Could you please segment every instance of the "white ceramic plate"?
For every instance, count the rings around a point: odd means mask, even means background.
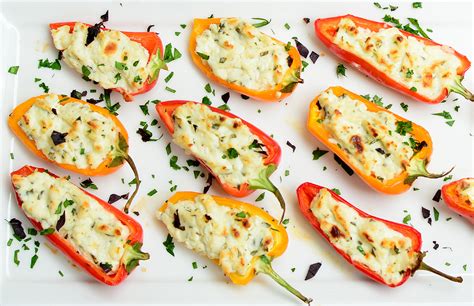
[[[38,59],[56,59],[57,52],[52,45],[48,30],[49,22],[78,20],[94,24],[107,9],[110,17],[109,28],[144,32],[149,24],[154,24],[165,44],[171,43],[183,54],[182,58],[169,64],[175,76],[167,83],[163,82],[168,72],[162,72],[158,85],[151,92],[137,97],[133,103],[124,103],[117,93],[112,94],[112,101],[122,101],[119,116],[130,133],[130,151],[138,165],[143,184],[134,207],[141,213],[138,219],[145,229],[144,248],[152,255],[119,287],[107,287],[96,282],[85,273],[74,267],[59,253],[49,248],[45,239],[40,238],[39,260],[33,270],[29,266],[33,250],[19,252],[20,266],[13,264],[13,252],[22,245],[16,241],[9,247],[5,247],[12,234],[9,225],[2,221],[0,227],[0,256],[1,304],[152,304],[282,304],[295,305],[299,302],[264,275],[259,275],[246,287],[234,285],[208,260],[192,253],[177,243],[174,258],[168,254],[162,244],[167,234],[165,227],[154,219],[154,211],[173,193],[169,190],[176,183],[178,190],[202,191],[206,178],[194,179],[192,172],[171,170],[165,148],[171,139],[161,126],[150,128],[159,141],[143,143],[135,132],[141,121],[150,122],[158,116],[152,106],[148,117],[138,107],[150,99],[189,99],[199,101],[207,94],[217,107],[222,104],[221,95],[229,90],[212,83],[216,96],[208,95],[203,87],[209,82],[193,65],[186,49],[193,17],[214,16],[271,17],[271,23],[262,30],[286,42],[296,35],[305,46],[321,55],[316,64],[310,63],[303,74],[305,81],[284,103],[264,103],[241,99],[239,94],[231,93],[229,104],[231,111],[251,122],[275,137],[283,149],[282,163],[272,178],[282,190],[288,204],[290,242],[286,254],[274,260],[274,268],[295,287],[321,304],[399,305],[403,304],[450,305],[471,305],[473,298],[473,228],[464,220],[446,208],[443,202],[435,203],[431,199],[444,181],[420,179],[413,185],[419,189],[395,197],[374,192],[356,176],[349,177],[337,164],[330,153],[316,161],[312,161],[312,150],[325,147],[308,133],[305,127],[309,102],[322,90],[331,85],[341,85],[360,94],[378,94],[385,104],[393,104],[393,111],[425,127],[431,134],[434,144],[434,153],[429,167],[433,172],[445,170],[454,165],[453,180],[472,175],[472,131],[473,105],[453,93],[445,104],[429,105],[418,102],[387,89],[351,68],[347,68],[346,77],[336,78],[335,69],[339,61],[315,38],[313,24],[314,18],[341,15],[348,13],[378,20],[388,13],[406,22],[406,17],[417,17],[423,27],[433,29],[431,36],[434,40],[452,46],[473,60],[472,3],[423,2],[423,9],[412,9],[411,2],[389,3],[400,7],[395,12],[379,9],[370,2],[240,2],[180,2],[109,3],[12,2],[2,3],[1,16],[1,139],[1,192],[0,219],[20,218],[27,228],[28,223],[14,201],[8,173],[26,164],[45,167],[60,175],[70,174],[76,184],[86,178],[64,171],[44,162],[29,152],[13,137],[6,124],[7,117],[14,106],[28,98],[43,93],[33,79],[40,78],[50,87],[50,92],[69,94],[74,89],[81,90],[98,89],[96,94],[88,93],[87,98],[98,96],[101,89],[87,82],[63,63],[63,70],[37,69]],[[310,226],[302,217],[297,208],[295,189],[305,180],[338,189],[346,199],[369,213],[398,222],[410,213],[412,223],[423,235],[427,262],[449,273],[464,276],[464,284],[454,284],[423,271],[419,272],[402,287],[393,289],[382,286],[368,279],[345,262]],[[125,166],[112,176],[92,178],[99,188],[94,193],[106,200],[111,193],[126,193],[131,189],[120,180],[130,181],[133,173]],[[421,216],[421,206],[431,210],[435,206],[441,215],[431,226]],[[268,194],[258,205],[277,215],[279,210],[272,195]],[[312,280],[304,281],[308,266],[315,262],[323,262],[320,272]],[[430,114],[448,110],[456,121],[451,128],[443,118]],[[179,157],[178,164],[182,165],[187,158],[179,148],[172,146],[173,154]],[[472,71],[468,71],[464,84],[473,90]],[[7,73],[8,67],[19,64],[20,70],[16,76]],[[253,202],[261,192],[257,192],[243,200]],[[400,101],[409,104],[408,113],[401,110]],[[216,183],[209,193],[222,194]],[[296,146],[295,153],[285,144],[288,140]],[[155,188],[159,192],[150,198],[146,193]],[[164,90],[165,85],[175,89],[175,94]],[[312,18],[309,25],[302,21],[303,17]],[[199,269],[193,269],[192,261],[198,262]],[[433,250],[433,240],[441,246]],[[459,104],[459,113],[453,110]]]

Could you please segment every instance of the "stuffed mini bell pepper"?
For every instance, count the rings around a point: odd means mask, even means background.
[[[151,90],[156,84],[160,69],[167,69],[163,58],[163,50],[162,43],[156,32],[124,32],[106,29],[103,24],[108,18],[108,13],[102,17],[102,22],[94,25],[85,24],[80,22],[62,22],[50,24],[51,33],[55,47],[60,51],[61,57],[68,65],[82,75],[84,79],[96,82],[105,89],[111,89],[122,94],[126,101],[132,101],[134,96]]]
[[[432,272],[454,282],[462,282],[463,278],[450,276],[431,267],[424,262],[425,253],[420,251],[422,243],[421,235],[417,230],[409,226],[385,220],[369,215],[351,204],[332,191],[320,186],[309,183],[304,183],[297,188],[297,195],[301,212],[310,223],[331,245],[342,257],[360,271],[374,280],[390,287],[396,287],[401,285],[418,270],[424,270]]]
[[[444,201],[448,207],[462,216],[474,224],[474,178],[464,178],[445,185],[441,188],[442,193],[442,197]]]
[[[256,274],[261,273],[267,274],[280,285],[304,302],[308,304],[313,300],[304,296],[285,281],[271,268],[271,260],[281,255],[287,247],[288,237],[285,228],[272,217],[261,209],[249,204],[225,198],[190,192],[178,192],[167,200],[157,212],[157,218],[165,224],[171,236],[176,240],[185,244],[190,249],[213,260],[235,284],[244,285],[250,282]]]
[[[281,150],[277,142],[260,130],[251,124],[226,111],[199,103],[186,101],[170,101],[157,104],[156,108],[167,129],[173,137],[173,142],[198,159],[202,166],[209,170],[218,181],[226,193],[238,197],[243,197],[248,195],[256,189],[263,189],[274,193],[283,210],[282,219],[285,211],[285,202],[279,190],[270,182],[269,177],[276,169],[280,160]]]
[[[432,141],[428,132],[423,128],[341,87],[330,87],[319,95],[311,102],[307,126],[309,131],[323,143],[351,168],[369,185],[378,191],[389,194],[397,194],[407,191],[417,177],[438,178],[449,173],[453,169],[441,174],[433,174],[428,172],[426,168],[432,152]]]
[[[65,178],[61,178],[44,169],[29,166],[25,166],[11,174],[12,183],[19,206],[37,230],[74,262],[99,281],[108,285],[119,285],[139,263],[140,260],[147,260],[149,255],[141,251],[142,241],[142,229],[139,223],[111,205],[72,184]]]
[[[474,102],[474,95],[465,88],[461,83],[465,73],[470,67],[470,62],[467,57],[447,46],[439,44],[429,39],[415,35],[387,24],[373,21],[350,15],[319,19],[315,21],[316,36],[336,55],[356,68],[377,81],[402,93],[422,102],[434,104],[443,101],[450,92],[455,92]]]
[[[134,171],[136,186],[135,190],[128,200],[124,209],[127,213],[130,205],[139,188],[140,182],[137,169],[132,159],[128,153],[128,135],[126,129],[118,119],[107,110],[98,106],[67,96],[49,94],[31,98],[16,107],[8,118],[8,123],[11,129],[24,145],[36,155],[57,165],[62,168],[88,176],[106,175],[115,171],[126,161]]]
[[[190,39],[189,50],[193,61],[200,70],[210,79],[224,86],[255,99],[265,101],[279,101],[290,95],[295,89],[297,84],[303,82],[300,75],[302,65],[299,53],[296,48],[275,39],[261,32],[254,26],[238,18],[208,18],[206,19],[195,19]]]

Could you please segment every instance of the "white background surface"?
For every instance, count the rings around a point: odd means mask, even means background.
[[[141,213],[137,219],[144,227],[144,249],[151,254],[151,259],[143,264],[118,288],[101,285],[69,263],[62,254],[49,250],[42,236],[38,262],[32,271],[29,267],[32,251],[20,251],[20,267],[13,264],[13,251],[22,245],[15,240],[11,248],[5,246],[12,233],[7,222],[0,222],[0,304],[66,304],[70,303],[99,304],[279,304],[297,305],[298,301],[263,275],[259,275],[246,287],[234,285],[208,260],[194,254],[177,243],[174,257],[170,256],[162,245],[167,233],[163,225],[154,220],[154,212],[171,194],[169,180],[178,185],[178,190],[202,191],[206,178],[194,179],[192,172],[170,169],[165,147],[171,140],[164,128],[150,127],[155,137],[163,136],[159,141],[143,143],[135,132],[141,121],[151,122],[157,115],[151,105],[150,116],[144,116],[138,106],[150,99],[189,99],[199,101],[207,94],[203,87],[209,82],[193,65],[186,49],[193,17],[232,16],[272,18],[272,23],[261,30],[286,42],[296,35],[305,46],[321,55],[316,64],[310,64],[302,75],[305,81],[290,98],[281,103],[270,104],[241,99],[239,94],[232,93],[228,104],[233,112],[275,137],[283,149],[281,165],[272,178],[287,200],[290,242],[285,254],[273,262],[274,268],[304,294],[313,298],[317,305],[395,305],[424,303],[428,305],[471,305],[473,300],[473,226],[446,208],[443,202],[435,203],[431,199],[444,181],[420,179],[413,185],[421,190],[394,196],[381,194],[372,190],[355,175],[349,177],[337,164],[330,152],[316,162],[312,160],[312,150],[325,147],[308,133],[305,127],[309,102],[321,91],[332,85],[341,85],[355,92],[382,96],[385,104],[393,104],[392,111],[425,127],[433,137],[434,151],[429,169],[438,173],[455,165],[453,180],[472,175],[472,131],[473,105],[453,94],[445,104],[429,105],[417,102],[385,88],[351,68],[347,69],[345,78],[336,78],[335,68],[339,62],[314,36],[313,22],[315,18],[342,15],[348,13],[380,21],[386,12],[406,23],[406,17],[418,18],[423,28],[433,28],[432,39],[454,47],[472,60],[474,56],[472,44],[472,3],[423,2],[423,9],[413,9],[410,2],[381,4],[399,5],[399,9],[393,12],[378,9],[369,2],[269,3],[249,2],[240,3],[200,2],[129,3],[124,1],[122,6],[117,3],[37,3],[17,2],[1,3],[1,123],[1,184],[0,219],[20,218],[27,229],[29,223],[18,208],[12,193],[8,173],[26,164],[45,167],[58,174],[71,174],[73,181],[77,183],[85,179],[46,163],[34,156],[13,137],[6,124],[7,117],[15,105],[43,92],[33,78],[40,77],[50,88],[50,92],[69,94],[74,89],[81,90],[98,89],[96,94],[88,94],[87,98],[98,97],[101,89],[85,81],[64,63],[61,71],[37,68],[38,59],[57,57],[48,32],[48,22],[79,20],[94,24],[108,8],[110,21],[106,24],[108,28],[143,32],[152,23],[165,44],[171,42],[184,56],[168,65],[175,74],[168,84],[163,81],[169,72],[161,72],[159,83],[151,92],[137,97],[133,103],[125,103],[117,93],[112,94],[112,101],[123,101],[118,115],[130,133],[130,153],[137,163],[143,183],[134,207]],[[423,235],[426,262],[449,273],[464,276],[464,284],[454,284],[423,271],[419,272],[402,287],[392,289],[373,282],[347,264],[307,223],[298,211],[295,190],[305,180],[340,190],[344,198],[371,214],[399,222],[409,213],[413,224]],[[132,180],[131,170],[125,166],[113,175],[93,178],[99,189],[94,193],[106,200],[111,193],[124,194],[130,189],[120,179]],[[440,220],[430,226],[421,216],[421,206],[432,210],[433,205],[440,211]],[[268,192],[264,200],[256,203],[276,215],[280,213],[276,200]],[[320,272],[312,280],[304,281],[308,266],[315,262],[323,262]],[[446,125],[443,118],[430,114],[448,110],[456,121],[453,127]],[[217,107],[223,103],[220,97],[228,89],[212,84],[216,91],[216,97],[208,95]],[[172,145],[173,153],[179,157],[178,164],[183,165],[187,158],[178,147]],[[472,69],[466,73],[465,86],[474,90]],[[21,66],[17,76],[5,72],[13,65]],[[213,184],[210,194],[222,194],[219,185]],[[406,114],[399,105],[401,101],[409,104],[409,110]],[[295,153],[285,144],[287,139],[297,147]],[[159,192],[150,198],[146,193],[155,188]],[[260,191],[243,200],[253,202]],[[165,86],[177,89],[175,94],[165,91]],[[312,19],[308,26],[302,21],[303,16]],[[433,240],[440,244],[439,250],[433,250]],[[192,269],[192,261],[198,262],[199,270]],[[182,22],[188,25],[184,31],[179,27]],[[285,30],[284,23],[291,25],[291,30]],[[453,111],[456,105],[460,106],[459,112]],[[182,32],[177,38],[173,33],[177,31]],[[14,153],[14,160],[10,160],[10,152]],[[467,263],[467,273],[461,268]],[[186,281],[193,275],[193,282]],[[291,174],[285,178],[285,170]]]

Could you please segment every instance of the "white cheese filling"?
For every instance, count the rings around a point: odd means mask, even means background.
[[[173,141],[188,153],[203,161],[222,182],[238,187],[252,179],[257,179],[259,174],[264,168],[265,148],[257,136],[251,133],[250,129],[237,118],[231,118],[213,111],[205,105],[190,102],[176,108],[173,114],[174,126]]]
[[[109,30],[101,30],[91,43],[86,46],[86,42],[88,33],[88,26],[79,22],[75,24],[72,34],[70,31],[70,26],[65,25],[51,31],[55,47],[59,50],[63,51],[62,55],[65,62],[79,73],[94,81],[98,82],[100,86],[107,89],[118,88],[122,88],[128,93],[133,93],[139,90],[147,80],[149,73],[149,68],[148,61],[150,56],[147,49],[143,47],[140,43],[133,41],[127,36],[119,31]]]
[[[196,51],[210,58],[206,59],[201,56],[203,63],[208,64],[216,76],[229,82],[234,83],[247,88],[261,91],[273,88],[283,80],[283,76],[289,68],[288,61],[289,53],[285,50],[285,46],[277,42],[271,37],[261,32],[252,25],[240,19],[234,18],[222,18],[219,24],[213,24],[206,30],[196,38]]]
[[[390,228],[382,222],[371,218],[366,218],[359,215],[357,211],[343,203],[333,198],[329,191],[324,188],[313,198],[311,205],[311,211],[318,221],[322,230],[329,239],[331,243],[348,255],[352,260],[361,264],[380,275],[387,284],[397,284],[403,279],[405,271],[413,268],[417,263],[418,257],[417,253],[412,250],[412,241],[398,232]]]
[[[397,132],[397,118],[390,113],[382,111],[374,112],[368,111],[366,106],[363,102],[352,99],[347,95],[336,96],[331,89],[322,93],[319,98],[319,104],[322,108],[325,116],[321,123],[331,136],[329,140],[339,146],[351,161],[353,165],[365,173],[382,181],[396,177],[408,166],[414,154],[411,144],[414,140],[409,133],[402,135]]]
[[[22,208],[28,217],[41,223],[43,229],[53,228],[57,232],[58,221],[65,213],[65,221],[58,233],[71,244],[78,253],[94,264],[109,272],[115,272],[119,267],[130,230],[124,225],[111,213],[104,208],[94,199],[64,178],[55,178],[44,172],[35,172],[27,176],[14,175],[12,179],[16,191],[22,202]]]
[[[333,42],[341,48],[354,54],[368,62],[397,82],[427,98],[433,99],[441,95],[444,89],[454,85],[457,75],[457,70],[461,65],[461,61],[456,56],[453,49],[447,46],[427,45],[413,37],[405,35],[395,27],[380,30],[376,32],[357,26],[350,18],[342,18],[338,25],[338,29]]]
[[[60,104],[60,97],[54,94],[50,94],[36,101],[17,123],[25,133],[35,144],[36,148],[42,152],[49,159],[58,163],[73,165],[80,169],[92,168],[96,168],[108,158],[110,153],[114,151],[119,138],[119,128],[112,119],[106,117],[98,112],[94,112],[88,104],[73,102],[69,102],[65,104]],[[60,133],[64,135],[64,142],[55,145],[53,141],[53,133]]]
[[[464,204],[470,206],[474,205],[474,179],[472,178],[466,178],[468,179],[463,179],[460,183],[456,185],[456,192],[461,200],[462,200]]]
[[[218,261],[225,274],[236,273],[240,275],[245,275],[251,267],[252,258],[265,254],[273,248],[274,241],[271,231],[270,225],[258,216],[252,215],[237,209],[217,204],[211,196],[203,194],[197,196],[192,200],[182,200],[175,203],[169,203],[165,211],[157,213],[157,218],[163,222],[174,239],[185,244],[187,248],[207,257]]]

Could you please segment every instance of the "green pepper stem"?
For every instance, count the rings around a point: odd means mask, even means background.
[[[309,305],[314,300],[306,297],[296,289],[289,284],[279,275],[274,271],[271,265],[270,259],[266,255],[261,255],[256,268],[257,273],[261,272],[269,276],[281,286],[288,290],[291,293],[300,299],[300,300]]]
[[[269,191],[273,193],[277,199],[283,211],[280,220],[280,224],[283,220],[285,215],[286,209],[286,204],[284,199],[281,193],[277,187],[270,181],[269,176],[276,170],[276,166],[274,164],[270,164],[260,172],[257,179],[253,179],[249,181],[249,188],[253,190],[260,189]]]
[[[472,93],[466,88],[464,86],[461,82],[462,81],[462,77],[460,77],[455,80],[455,85],[452,85],[449,90],[452,92],[458,93],[468,100],[474,102],[474,94]]]
[[[150,59],[150,71],[149,75],[148,82],[151,83],[157,79],[160,70],[168,70],[166,63],[161,56],[161,50],[157,50],[156,54]]]
[[[442,272],[428,265],[422,261],[419,266],[418,269],[419,270],[423,270],[428,271],[447,279],[454,282],[461,283],[463,282],[463,278],[460,276],[455,277]]]
[[[124,254],[122,258],[122,261],[125,266],[127,273],[130,273],[135,267],[139,265],[139,261],[142,260],[147,260],[150,258],[149,254],[141,251],[141,249],[142,243],[137,242],[132,245],[128,244],[129,243],[126,244]]]
[[[127,154],[126,155],[125,153],[124,158],[130,166],[134,174],[135,178],[135,189],[131,196],[129,197],[125,206],[124,207],[124,212],[128,214],[129,210],[129,208],[131,204],[139,189],[139,187],[141,183],[138,172],[137,168],[132,158]]]
[[[453,166],[450,170],[449,170],[440,174],[436,174],[428,172],[426,168],[427,164],[427,160],[425,159],[413,159],[407,169],[408,176],[407,177],[404,181],[404,183],[410,185],[419,177],[424,177],[434,179],[443,177],[449,174],[454,168]]]

